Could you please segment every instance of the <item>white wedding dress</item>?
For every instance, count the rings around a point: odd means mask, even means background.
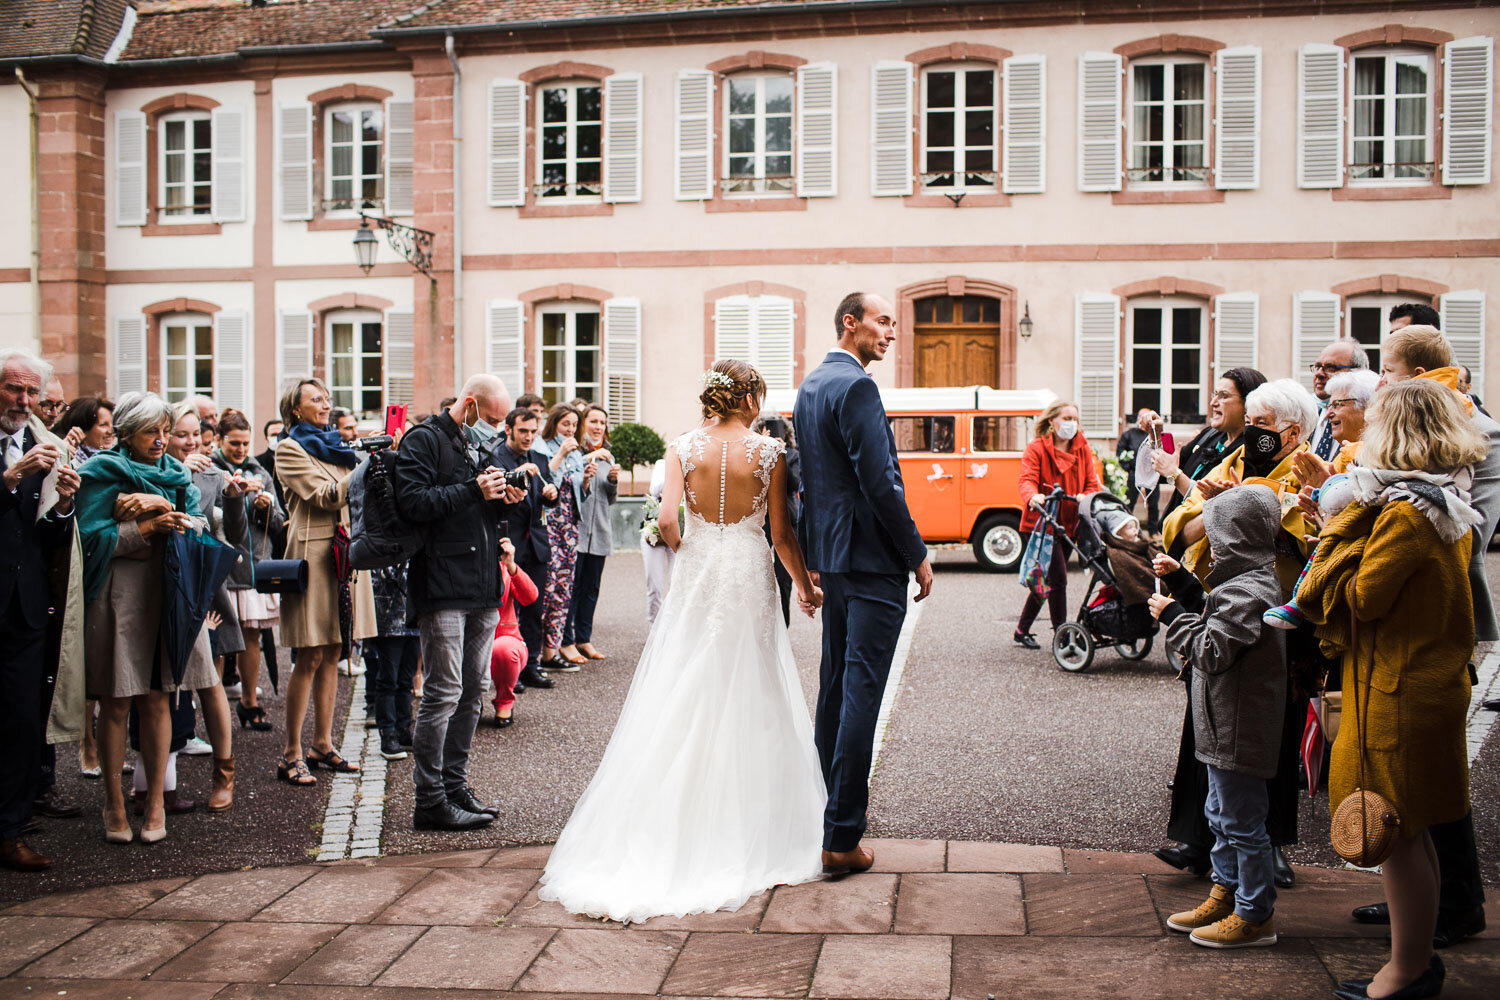
[[[780,441],[754,434],[727,444],[698,429],[672,443],[684,469],[688,517],[665,602],[647,640],[613,735],[595,774],[560,836],[542,878],[541,899],[557,901],[572,912],[636,923],[661,914],[677,915],[733,909],[769,887],[813,880],[821,874],[822,820],[826,795],[809,716],[780,609],[772,559],[763,531],[772,473],[785,448]],[[726,523],[725,514],[747,508],[750,512]]]

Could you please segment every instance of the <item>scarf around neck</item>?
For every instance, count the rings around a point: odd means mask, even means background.
[[[358,456],[344,441],[336,429],[316,426],[306,422],[297,422],[290,430],[289,434],[311,457],[326,464],[338,465],[352,470],[358,463]]]
[[[1388,470],[1351,466],[1346,472],[1353,486],[1355,500],[1368,508],[1406,500],[1419,510],[1433,525],[1440,537],[1447,543],[1456,542],[1476,526],[1483,524],[1483,517],[1471,504],[1468,492],[1456,483],[1453,475],[1401,470]]]
[[[78,469],[81,482],[75,499],[77,526],[83,551],[85,603],[93,603],[102,588],[117,544],[119,525],[113,518],[114,505],[122,493],[149,492],[167,498],[175,508],[195,517],[200,515],[201,494],[184,465],[166,454],[155,464],[136,461],[129,456],[125,443],[112,449],[99,452]],[[185,503],[178,508],[179,490],[184,494]]]

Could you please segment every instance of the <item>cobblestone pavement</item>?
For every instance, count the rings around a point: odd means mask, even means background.
[[[1381,930],[1341,920],[1348,908],[1378,892],[1373,875],[1303,868],[1303,887],[1277,911],[1279,944],[1247,953],[1208,951],[1165,929],[1165,915],[1201,902],[1206,883],[1171,871],[1149,855],[1069,850],[988,842],[876,840],[876,871],[839,881],[781,887],[754,898],[737,912],[657,919],[633,926],[580,918],[537,899],[536,882],[549,849],[534,847],[412,855],[166,879],[35,899],[0,914],[0,1000],[48,995],[74,998],[348,1000],[484,997],[795,997],[914,1000],[1128,996],[1145,998],[1234,997],[1285,1000],[1328,997],[1337,980],[1371,972],[1382,962]],[[1500,942],[1494,933],[1446,952],[1446,998],[1489,998],[1500,988]]]
[[[934,595],[923,609],[873,786],[871,834],[883,837],[1046,844],[1066,848],[1146,851],[1160,844],[1182,710],[1182,693],[1158,650],[1134,664],[1103,651],[1088,672],[1075,675],[1059,671],[1048,653],[1022,651],[1008,640],[1023,593],[1012,577],[981,573],[966,550],[940,552]],[[529,691],[517,701],[517,725],[500,732],[483,722],[476,738],[472,775],[478,790],[501,803],[501,818],[488,829],[460,835],[412,832],[410,761],[389,764],[380,852],[388,855],[551,842],[555,838],[603,752],[645,636],[640,559],[633,553],[613,555],[606,568],[595,638],[611,658],[558,678],[555,690]],[[76,775],[76,745],[59,746],[60,785],[86,809],[81,820],[46,820],[31,842],[58,862],[52,872],[35,877],[0,871],[0,901],[121,882],[310,862],[325,844],[324,818],[332,783],[324,772],[316,790],[303,791],[276,782],[272,773],[282,734],[236,730],[237,800],[233,811],[172,817],[163,844],[110,847],[103,843],[97,811],[103,791]],[[1500,740],[1489,738],[1472,771],[1472,784],[1481,855],[1487,879],[1500,883]],[[1302,844],[1289,851],[1294,861],[1332,865],[1336,861],[1326,844],[1327,802],[1303,797]],[[817,623],[797,618],[790,632],[808,701],[815,694],[819,639]],[[201,800],[209,790],[207,758],[182,758],[180,768],[186,793]],[[348,745],[344,721],[352,683],[342,678],[336,736]],[[268,712],[281,729],[281,703],[262,680]],[[1081,596],[1082,576],[1073,573],[1071,612]],[[1500,566],[1500,552],[1490,555],[1492,577]],[[367,817],[373,790],[359,800]]]

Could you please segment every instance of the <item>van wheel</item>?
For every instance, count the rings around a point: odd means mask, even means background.
[[[996,513],[985,518],[975,529],[972,544],[977,560],[982,567],[993,572],[1006,572],[1015,570],[1022,556],[1024,548],[1019,527],[1019,517],[1012,513]]]

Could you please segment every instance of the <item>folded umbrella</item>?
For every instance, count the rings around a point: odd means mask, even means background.
[[[1316,797],[1321,778],[1321,772],[1325,742],[1321,723],[1315,706],[1316,698],[1309,703],[1306,723],[1300,746],[1301,758],[1307,778],[1309,797]]]
[[[239,559],[239,552],[207,535],[195,531],[167,533],[163,565],[163,595],[159,641],[167,657],[174,685],[180,688],[187,664],[216,594]]]

